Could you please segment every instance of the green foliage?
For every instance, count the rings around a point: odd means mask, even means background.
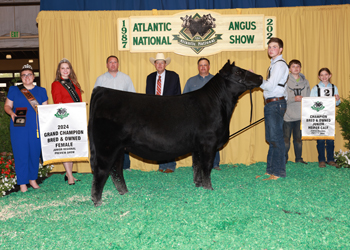
[[[335,153],[334,156],[335,161],[340,167],[349,168],[350,168],[350,151],[344,152],[341,149],[340,151]]]
[[[341,128],[341,133],[345,141],[345,147],[350,150],[350,128],[349,124],[350,118],[350,96],[347,98],[342,100],[341,104],[338,107],[336,115],[336,119],[339,124],[340,124]]]
[[[11,142],[10,135],[10,121],[11,117],[7,114],[5,113],[4,108],[4,102],[0,102],[0,152],[12,152]]]
[[[11,82],[13,85],[18,82],[21,78],[19,77],[14,77],[11,81]]]

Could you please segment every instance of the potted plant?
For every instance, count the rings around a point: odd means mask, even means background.
[[[341,133],[345,141],[345,145],[344,146],[349,150],[345,152],[341,150],[337,152],[335,152],[335,160],[340,167],[344,167],[349,168],[350,166],[350,128],[349,124],[350,118],[350,95],[348,98],[344,99],[342,97],[342,101],[338,107],[336,114],[336,119],[339,124],[341,128]]]

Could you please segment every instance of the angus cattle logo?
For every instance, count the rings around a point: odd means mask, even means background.
[[[186,15],[186,16],[180,18],[183,22],[181,26],[183,27],[179,33],[181,37],[179,35],[175,35],[173,40],[177,40],[179,44],[184,45],[182,46],[190,47],[194,52],[198,54],[205,48],[213,45],[217,43],[217,40],[221,40],[222,34],[218,34],[214,35],[215,31],[214,29],[216,26],[215,21],[217,20],[210,13],[206,15],[200,16],[197,12],[194,16],[190,15],[190,16]]]
[[[322,111],[325,107],[322,102],[318,101],[317,102],[316,101],[312,107],[311,106],[312,109],[317,111],[318,113],[321,109]]]
[[[65,108],[59,108],[58,110],[57,108],[57,113],[55,115],[56,117],[62,119],[68,117],[69,113],[67,113],[67,109]]]
[[[293,91],[295,96],[301,96],[302,90],[306,89],[305,88],[305,85],[304,88],[300,89],[302,88],[294,88],[294,89],[289,87],[288,85],[288,88]]]

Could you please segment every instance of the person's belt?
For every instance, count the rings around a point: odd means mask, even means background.
[[[265,100],[266,104],[270,103],[271,102],[282,100],[286,99],[283,97],[277,97],[275,98],[270,98]]]

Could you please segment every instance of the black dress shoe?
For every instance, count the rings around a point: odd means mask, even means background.
[[[308,163],[303,160],[299,160],[301,161],[297,161],[297,163],[308,164]]]
[[[66,181],[68,181],[68,178],[65,174],[64,179]],[[82,180],[76,179],[75,182],[81,181]],[[71,184],[69,185],[73,185],[75,184]]]
[[[68,181],[68,178],[65,174],[64,180],[67,181]],[[67,183],[70,185],[75,185],[75,182],[71,183]],[[81,180],[77,180],[75,181],[79,181]]]

